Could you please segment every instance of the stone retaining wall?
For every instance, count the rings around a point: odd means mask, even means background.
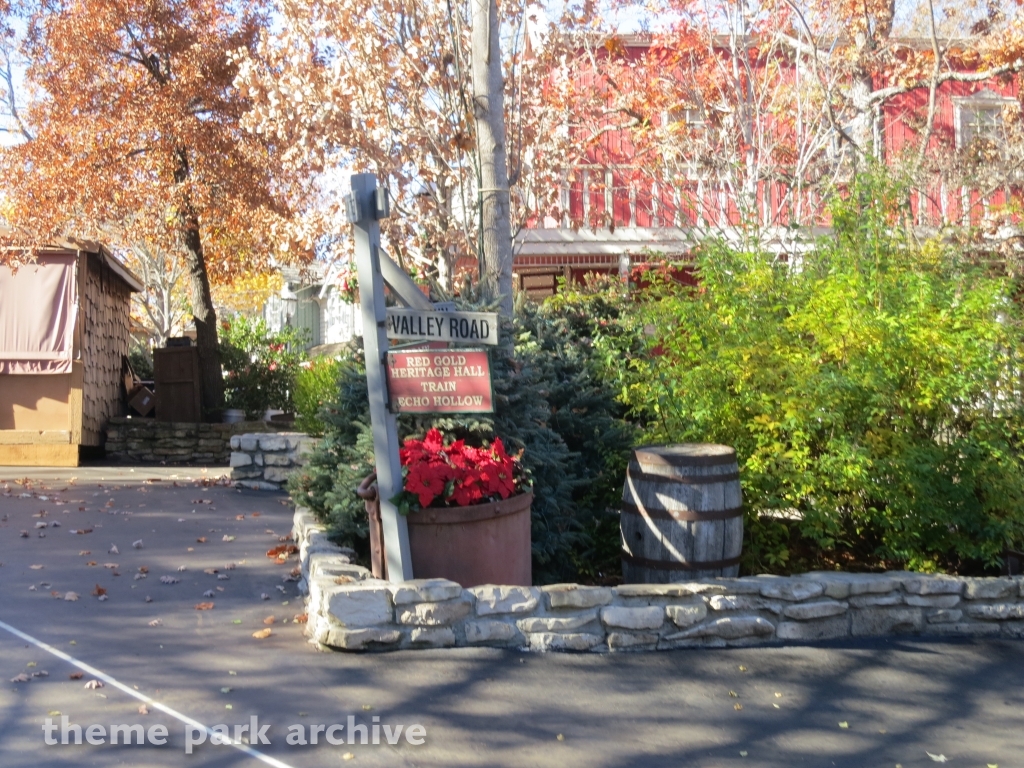
[[[1024,577],[973,578],[900,572],[873,574],[817,572],[791,577],[761,576],[670,584],[636,584],[613,587],[589,587],[571,584],[530,587],[489,585],[466,589],[445,579],[416,580],[396,585],[374,578],[367,570],[350,562],[351,553],[332,544],[310,513],[300,507],[294,516],[294,535],[300,549],[303,587],[308,593],[308,632],[313,642],[330,649],[361,650],[464,646],[491,646],[534,651],[647,651],[694,647],[744,646],[898,634],[1024,638]]]
[[[138,462],[227,464],[231,450],[229,444],[233,435],[241,433],[266,432],[272,429],[266,422],[245,422],[230,424],[219,423],[159,422],[154,419],[115,417],[108,420],[105,448],[107,456],[112,459]]]
[[[286,432],[273,434],[245,434],[233,436],[230,441],[231,452],[230,456],[231,478],[237,486],[260,490],[279,490],[291,475],[305,464],[306,457],[316,444],[316,439],[302,433]]]

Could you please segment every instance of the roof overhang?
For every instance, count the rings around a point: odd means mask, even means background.
[[[32,246],[16,244],[2,246],[2,251],[32,254],[51,252],[69,252],[94,254],[134,292],[144,292],[144,286],[140,279],[133,273],[103,244],[95,241],[72,238],[56,238],[40,246]],[[18,236],[15,230],[4,226],[0,226],[0,243],[18,243],[25,240]]]

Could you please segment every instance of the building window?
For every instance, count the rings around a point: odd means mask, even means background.
[[[1003,111],[1006,104],[1012,101],[990,91],[983,91],[971,97],[956,101],[956,145],[958,149],[966,149],[979,140],[998,146],[1002,145],[1006,138]]]

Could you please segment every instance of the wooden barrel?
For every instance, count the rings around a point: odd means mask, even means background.
[[[624,583],[672,583],[719,576],[738,576],[743,531],[742,500],[735,450],[726,446],[711,444],[676,444],[638,447],[634,450],[627,470],[620,515]]]

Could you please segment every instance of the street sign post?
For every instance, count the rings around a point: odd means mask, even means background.
[[[487,351],[431,348],[389,352],[389,338],[419,340],[432,347],[448,343],[498,345],[498,319],[496,313],[459,312],[449,303],[434,305],[404,270],[381,250],[379,220],[390,216],[386,190],[377,188],[377,180],[373,174],[356,174],[351,177],[352,192],[344,201],[348,219],[353,224],[354,246],[364,333],[364,350],[379,499],[389,580],[399,582],[413,578],[407,521],[390,500],[404,489],[395,414],[399,412],[478,413],[494,411]],[[385,308],[385,282],[405,308]]]
[[[396,419],[387,407],[385,361],[388,345],[385,329],[384,278],[382,274],[382,260],[390,262],[387,256],[381,254],[378,216],[387,213],[387,206],[378,204],[379,197],[375,175],[358,174],[351,177],[352,192],[345,202],[349,220],[353,225],[355,251],[364,334],[365,361],[380,506],[389,580],[399,582],[413,578],[407,523],[391,500],[403,487]],[[409,305],[430,307],[430,303],[406,275],[411,290],[396,276],[390,286]],[[388,272],[402,272],[396,267]]]

